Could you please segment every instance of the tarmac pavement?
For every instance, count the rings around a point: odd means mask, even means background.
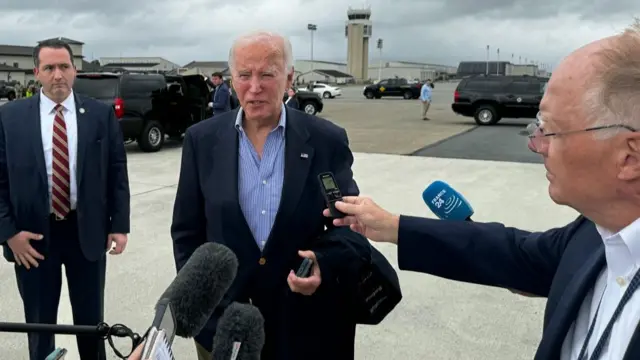
[[[377,326],[360,326],[357,338],[357,359],[409,359],[442,360],[477,359],[510,360],[531,359],[540,337],[544,300],[525,298],[500,289],[457,283],[427,275],[408,272],[399,272],[405,299],[384,322]],[[526,229],[545,229],[567,223],[576,216],[573,210],[553,205],[548,197],[543,167],[538,164],[527,164],[355,153],[354,173],[363,194],[372,196],[379,204],[394,212],[422,216],[433,216],[422,202],[421,192],[430,182],[438,179],[447,181],[466,196],[476,210],[475,221],[498,221]],[[129,166],[132,194],[132,231],[126,252],[120,256],[109,256],[106,291],[106,323],[123,323],[140,332],[144,331],[151,321],[155,302],[175,275],[169,229],[181,154],[180,146],[171,146],[158,153],[149,154],[129,150]],[[12,267],[4,262],[0,264],[0,288],[4,289],[0,309],[0,320],[23,322],[21,302],[17,291]],[[26,336],[21,334],[0,334],[0,347],[3,359],[26,359]],[[193,359],[195,355],[191,340],[178,339],[174,347],[178,359]],[[72,324],[67,290],[64,284],[60,309],[59,324]],[[58,336],[58,345],[70,349],[69,359],[77,359],[74,337]],[[377,245],[394,265],[396,260],[395,247],[390,245]]]

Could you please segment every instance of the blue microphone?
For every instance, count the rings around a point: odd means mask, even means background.
[[[461,220],[472,221],[471,216],[475,213],[468,201],[459,193],[444,182],[437,180],[430,184],[422,193],[423,200],[433,213],[439,218],[445,220]]]

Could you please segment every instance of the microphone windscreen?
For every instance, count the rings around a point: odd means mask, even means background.
[[[422,196],[425,203],[436,216],[441,219],[452,220],[467,220],[475,213],[468,201],[459,193],[444,182],[438,180],[429,185],[423,192]]]
[[[169,301],[176,320],[175,327],[177,336],[188,338],[196,336],[203,328],[235,279],[238,267],[238,260],[232,250],[225,246],[217,243],[207,242],[197,248],[159,299]]]
[[[264,323],[264,319],[259,309],[252,305],[235,302],[232,302],[225,310],[219,320],[213,342],[212,359],[259,360],[265,342]]]

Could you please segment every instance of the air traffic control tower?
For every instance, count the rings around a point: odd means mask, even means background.
[[[372,34],[372,23],[370,19],[371,13],[370,7],[368,8],[354,9],[350,7],[347,13],[348,19],[345,28],[345,35],[347,38],[347,71],[358,81],[368,80],[369,54],[369,39]]]

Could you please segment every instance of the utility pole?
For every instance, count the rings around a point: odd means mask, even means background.
[[[490,47],[488,44],[486,47],[486,74],[488,77],[489,73],[489,56]]]
[[[377,41],[377,47],[379,51],[379,62],[378,81],[382,80],[381,79],[382,71],[382,55],[383,43],[383,39],[379,38]]]
[[[310,46],[310,55],[311,67],[311,71],[313,71],[314,67],[313,49],[314,47],[313,41],[314,37],[314,33],[317,29],[317,25],[309,23],[306,28],[310,31],[310,40],[311,38]]]
[[[497,52],[497,56],[496,71],[496,75],[500,75],[499,71],[500,69],[500,50],[498,47]]]

